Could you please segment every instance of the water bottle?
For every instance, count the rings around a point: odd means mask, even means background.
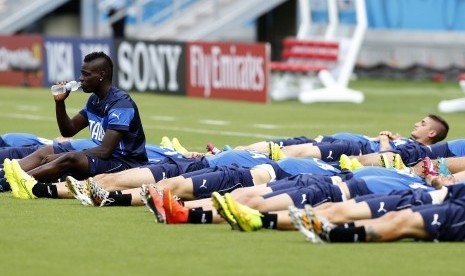
[[[69,91],[75,91],[80,88],[81,84],[82,83],[73,80],[73,81],[68,82],[65,84],[64,85],[62,84],[53,85],[51,88],[52,94],[54,95],[58,95],[63,94]]]

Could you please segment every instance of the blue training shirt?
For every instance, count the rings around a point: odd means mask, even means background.
[[[27,133],[7,133],[0,136],[0,141],[1,139],[0,146],[3,147],[19,147],[37,145],[49,145],[53,144],[53,140],[40,137],[36,135]]]
[[[145,148],[145,136],[137,106],[127,93],[112,86],[107,96],[100,102],[96,94],[90,96],[84,108],[79,113],[87,118],[90,132],[92,140],[98,145],[101,145],[104,136],[107,129],[111,129],[117,131],[122,132],[123,136],[114,151],[112,156],[131,166],[138,166],[147,162],[147,156]]]
[[[242,167],[249,168],[253,167],[260,164],[270,163],[275,162],[270,159],[267,154],[265,154],[253,151],[245,150],[232,150],[228,151],[223,151],[215,155],[209,156],[205,156],[208,162],[210,167],[230,165],[235,164]]]

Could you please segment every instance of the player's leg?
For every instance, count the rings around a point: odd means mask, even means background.
[[[429,235],[425,228],[424,221],[420,213],[414,212],[410,209],[405,209],[405,210],[394,212],[390,212],[383,216],[377,219],[367,220],[363,220],[355,222],[355,226],[358,227],[363,226],[366,233],[366,241],[377,242],[396,241],[404,238],[429,239]]]
[[[311,144],[298,144],[300,145],[295,145],[287,146],[282,148],[282,151],[285,156],[300,157],[313,157],[321,159],[321,152],[318,146],[315,146]]]
[[[369,153],[371,154],[366,154],[358,156],[354,156],[362,165],[369,166],[379,166],[379,162],[381,157],[381,154],[379,153]],[[390,160],[393,159],[395,154],[391,152],[388,152],[384,153]]]
[[[146,167],[138,167],[114,173],[108,173],[96,175],[93,180],[100,186],[108,191],[113,191],[130,189],[139,187],[143,184],[149,184],[156,183],[152,173],[150,169]]]
[[[22,169],[27,172],[34,168],[38,167],[43,161],[43,159],[49,155],[54,154],[54,150],[53,145],[49,145],[42,147],[35,151],[29,155],[23,158],[18,161]]]
[[[88,158],[83,152],[79,152],[67,152],[60,155],[52,161],[48,162],[47,156],[44,160],[44,164],[30,170],[29,171],[21,166],[21,161],[18,162],[23,170],[40,182],[52,183],[61,177],[64,173],[68,171],[72,171],[74,175],[85,177],[89,174],[89,163]]]

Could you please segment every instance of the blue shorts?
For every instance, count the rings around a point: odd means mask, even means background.
[[[131,167],[127,165],[120,160],[114,157],[107,159],[103,159],[94,157],[89,155],[82,151],[78,151],[83,153],[87,157],[88,161],[89,170],[88,172],[88,176],[93,176],[104,173],[113,173],[125,170],[131,168]],[[55,141],[53,144],[54,153],[57,154],[69,152],[74,152],[76,151],[72,146],[70,142],[59,143]],[[74,172],[69,172],[64,175],[71,175],[79,179],[85,178],[86,176],[76,175],[72,173]]]
[[[430,194],[426,191],[422,190],[406,190],[402,191],[394,191],[388,194],[377,194],[362,196],[355,198],[356,202],[365,201],[368,205],[371,211],[372,218],[376,218],[381,216],[390,211],[395,211],[404,209],[409,208],[413,206],[418,206],[432,203],[432,199]]]
[[[199,199],[202,198],[209,198],[214,191],[223,194],[230,192],[238,188],[254,186],[250,169],[243,168],[232,165],[228,166],[216,167],[206,173],[191,176],[193,183],[194,196]]]
[[[465,203],[463,197],[462,199],[449,201],[439,205],[430,205],[416,206],[412,207],[412,211],[417,212],[422,216],[424,223],[425,230],[429,233],[431,240],[442,241],[465,241]]]
[[[276,139],[271,141],[277,144],[281,147],[287,146],[294,145],[309,143],[316,143],[316,141],[305,136],[298,136],[300,137],[296,137],[284,139]]]
[[[0,151],[0,160],[2,160],[2,162],[5,158],[14,159],[21,159],[37,150],[39,148],[43,146],[39,145],[35,145],[33,146],[15,147],[11,147],[1,148]],[[2,167],[3,165],[3,161],[1,165]]]
[[[207,161],[205,158],[180,158],[168,157],[155,164],[150,165],[146,166],[152,173],[155,181],[159,181],[163,179],[178,176],[182,174],[199,170],[210,167]]]
[[[274,192],[269,193],[262,197],[266,199],[275,196],[283,194],[287,194],[292,200],[294,205],[298,208],[303,208],[305,204],[309,204],[313,206],[317,206],[323,203],[328,202],[343,202],[342,193],[339,187],[335,185],[323,182],[316,182],[312,185],[308,186],[304,187],[304,186],[278,190]]]
[[[344,154],[349,156],[354,155],[359,155],[363,154],[374,153],[369,143],[365,142],[358,141],[340,140],[336,141],[338,142],[328,143],[321,143],[316,145],[319,149],[321,153],[321,160],[326,162],[330,162],[339,160],[341,155]]]
[[[293,177],[278,181],[274,183],[269,183],[268,186],[274,191],[263,196],[264,199],[283,194],[288,194],[297,208],[302,208],[306,204],[311,204],[312,206],[316,206],[325,202],[331,201],[332,202],[338,202],[342,201],[342,193],[339,187],[335,185],[333,185],[330,177],[317,175],[298,175],[300,176]]]

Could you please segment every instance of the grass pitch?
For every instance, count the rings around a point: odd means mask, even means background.
[[[317,273],[327,275],[456,275],[462,272],[462,243],[418,243],[408,240],[387,244],[339,244],[315,245],[307,243],[300,233],[265,230],[249,233],[231,231],[227,225],[162,225],[154,222],[154,218],[145,207],[117,207],[97,208],[85,207],[75,200],[20,200],[12,198],[11,193],[2,193],[0,197],[0,262],[2,275],[134,275],[139,274],[180,275],[292,275]],[[463,123],[464,113],[442,114],[437,111],[438,101],[464,96],[456,83],[443,83],[388,81],[361,81],[352,82],[351,87],[363,91],[367,99],[360,105],[345,103],[323,103],[303,105],[296,101],[274,102],[268,105],[251,103],[164,96],[145,93],[132,93],[140,109],[148,142],[157,145],[163,136],[178,137],[185,148],[202,152],[209,141],[218,146],[247,144],[259,140],[300,135],[313,136],[345,131],[376,136],[380,130],[390,130],[408,136],[415,123],[430,113],[442,115],[450,124],[449,140],[463,137],[465,127]],[[0,133],[15,132],[27,132],[51,138],[59,135],[55,119],[53,99],[47,89],[0,87],[0,117],[2,121]],[[78,92],[71,95],[67,102],[69,114],[73,115],[84,105],[87,95]],[[88,131],[83,131],[77,137],[88,138]]]

